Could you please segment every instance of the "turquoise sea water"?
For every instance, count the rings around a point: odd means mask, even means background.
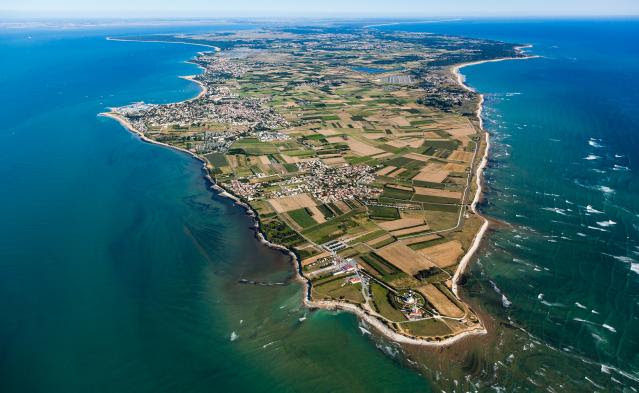
[[[143,143],[112,120],[95,116],[107,107],[138,101],[169,102],[196,96],[198,86],[175,76],[198,72],[195,66],[183,63],[202,48],[182,45],[105,41],[106,35],[154,32],[147,30],[75,30],[67,31],[5,31],[0,38],[1,118],[0,192],[0,392],[162,392],[257,391],[344,391],[428,389],[423,379],[374,347],[358,330],[354,316],[312,313],[300,308],[302,286],[290,281],[293,270],[288,258],[257,243],[244,212],[210,191],[197,161],[178,152]],[[287,282],[287,286],[261,287],[237,284],[240,278]],[[396,387],[398,379],[408,384]]]
[[[486,172],[487,194],[481,211],[498,220],[471,269],[465,296],[485,314],[493,335],[439,352],[399,346],[362,333],[354,316],[300,309],[301,287],[292,280],[291,266],[286,256],[258,245],[243,211],[210,191],[197,161],[177,152],[143,143],[112,120],[95,116],[106,108],[136,101],[170,102],[195,96],[198,87],[175,76],[198,72],[195,66],[183,63],[203,48],[168,44],[105,41],[104,36],[212,29],[204,27],[4,31],[0,32],[0,138],[3,149],[0,159],[0,392],[314,391],[429,391],[431,386],[448,391],[480,389],[582,391],[639,388],[639,272],[639,116],[637,112],[639,60],[639,21],[476,21],[388,26],[384,28],[456,34],[533,44],[541,59],[484,64],[463,69],[469,84],[486,94],[485,124],[493,135],[490,165]],[[267,287],[238,284],[240,278],[287,283],[283,286]]]

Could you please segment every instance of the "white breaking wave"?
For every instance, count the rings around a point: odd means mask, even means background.
[[[502,305],[506,308],[510,307],[512,304],[512,303],[502,292],[492,280],[489,280],[489,282],[493,288],[496,293],[501,295],[501,297]]]
[[[363,327],[361,326],[359,326],[359,328],[362,333],[362,334],[366,334],[371,335],[371,332]]]
[[[596,160],[600,158],[600,157],[596,155],[591,154],[589,155],[585,157],[584,156],[584,160]]]
[[[603,221],[597,222],[597,225],[604,227],[607,227],[611,226],[616,225],[616,222],[611,220],[606,220],[608,221]]]
[[[230,336],[230,341],[234,341],[239,337],[237,333],[234,331],[233,331]]]
[[[549,207],[545,207],[541,209],[544,210],[549,211],[566,216],[566,210],[564,209],[554,207],[554,208]]]
[[[617,332],[615,328],[607,324],[604,324],[601,326],[608,330],[614,333],[616,333]]]
[[[611,193],[615,191],[611,188],[607,186],[597,186],[597,189],[605,193]]]
[[[588,205],[586,206],[586,210],[588,213],[599,214],[603,214],[603,211],[598,210],[593,208],[592,205]]]
[[[619,261],[624,263],[629,264],[630,270],[635,273],[639,274],[639,262],[638,262],[634,259],[630,257],[621,255],[614,255],[606,253],[603,253],[603,254],[611,257]]]
[[[600,144],[596,141],[601,141],[593,138],[590,138],[590,140],[588,142],[589,145],[596,148],[601,148],[604,146]]]
[[[575,305],[579,308],[583,309],[587,309],[587,307],[578,302],[575,302]]]
[[[264,349],[273,344],[277,342],[278,341],[274,341],[270,342],[262,346],[263,350]]]

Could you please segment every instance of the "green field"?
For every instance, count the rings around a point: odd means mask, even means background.
[[[310,214],[306,208],[302,208],[295,210],[289,211],[288,214],[293,220],[303,228],[306,228],[317,224]]]
[[[212,153],[205,155],[206,159],[215,167],[221,167],[228,166],[228,162],[227,162],[225,154],[221,153]]]
[[[394,307],[390,302],[389,297],[389,291],[384,287],[376,283],[371,282],[370,286],[372,294],[373,299],[378,312],[383,316],[392,321],[398,322],[407,320],[402,312]]]
[[[400,219],[400,215],[398,209],[393,207],[379,206],[368,206],[369,213],[369,217],[377,219],[388,220]]]
[[[411,199],[414,193],[412,191],[402,190],[390,187],[384,187],[383,194],[382,192],[381,197],[388,198],[396,199],[409,200]]]
[[[274,154],[278,152],[277,147],[271,143],[261,142],[257,139],[251,138],[246,138],[244,139],[240,139],[234,142],[229,149],[229,153],[241,151],[248,155],[261,155]]]
[[[402,326],[413,334],[419,336],[443,336],[453,333],[449,327],[439,320],[429,319],[405,324]]]
[[[313,295],[322,298],[330,298],[344,300],[356,303],[361,303],[365,301],[361,292],[361,284],[344,284],[345,278],[342,278],[325,283],[325,284],[313,286]]]

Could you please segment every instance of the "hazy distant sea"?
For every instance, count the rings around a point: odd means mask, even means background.
[[[183,45],[105,41],[104,36],[209,30],[202,26],[0,31],[0,119],[2,123],[0,169],[0,392],[316,391],[430,391],[431,386],[448,391],[497,386],[510,390],[579,389],[639,387],[639,267],[639,88],[637,78],[639,71],[639,21],[503,21],[389,25],[382,28],[441,32],[533,44],[541,59],[486,64],[463,69],[469,84],[486,95],[485,123],[493,135],[490,166],[486,172],[488,190],[482,212],[504,222],[489,236],[472,269],[466,292],[469,299],[490,316],[497,336],[468,344],[468,351],[450,350],[440,355],[419,349],[404,348],[367,334],[352,315],[309,311],[300,307],[301,287],[293,281],[289,259],[256,243],[243,211],[211,193],[197,161],[177,152],[144,143],[111,120],[95,116],[106,108],[141,100],[157,103],[186,99],[197,94],[197,86],[175,76],[198,72],[196,67],[183,63],[203,48]],[[286,286],[264,287],[238,284],[239,278],[288,282]],[[462,360],[436,364],[447,355]]]

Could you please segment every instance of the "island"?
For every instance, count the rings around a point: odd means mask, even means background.
[[[421,33],[387,32],[360,26],[281,26],[238,31],[194,34],[117,37],[110,39],[196,44],[209,48],[191,61],[202,69],[202,74],[188,77],[203,88],[196,98],[182,102],[158,105],[138,102],[106,112],[145,140],[183,150],[202,160],[207,174],[221,194],[233,198],[254,216],[260,235],[269,245],[291,251],[299,277],[305,284],[304,301],[307,306],[352,311],[393,340],[421,345],[444,345],[471,334],[483,334],[486,330],[478,315],[459,297],[458,284],[463,283],[465,269],[488,223],[475,209],[481,193],[481,171],[486,162],[488,135],[481,127],[481,96],[464,85],[458,70],[463,64],[527,57],[519,45],[495,41]]]

